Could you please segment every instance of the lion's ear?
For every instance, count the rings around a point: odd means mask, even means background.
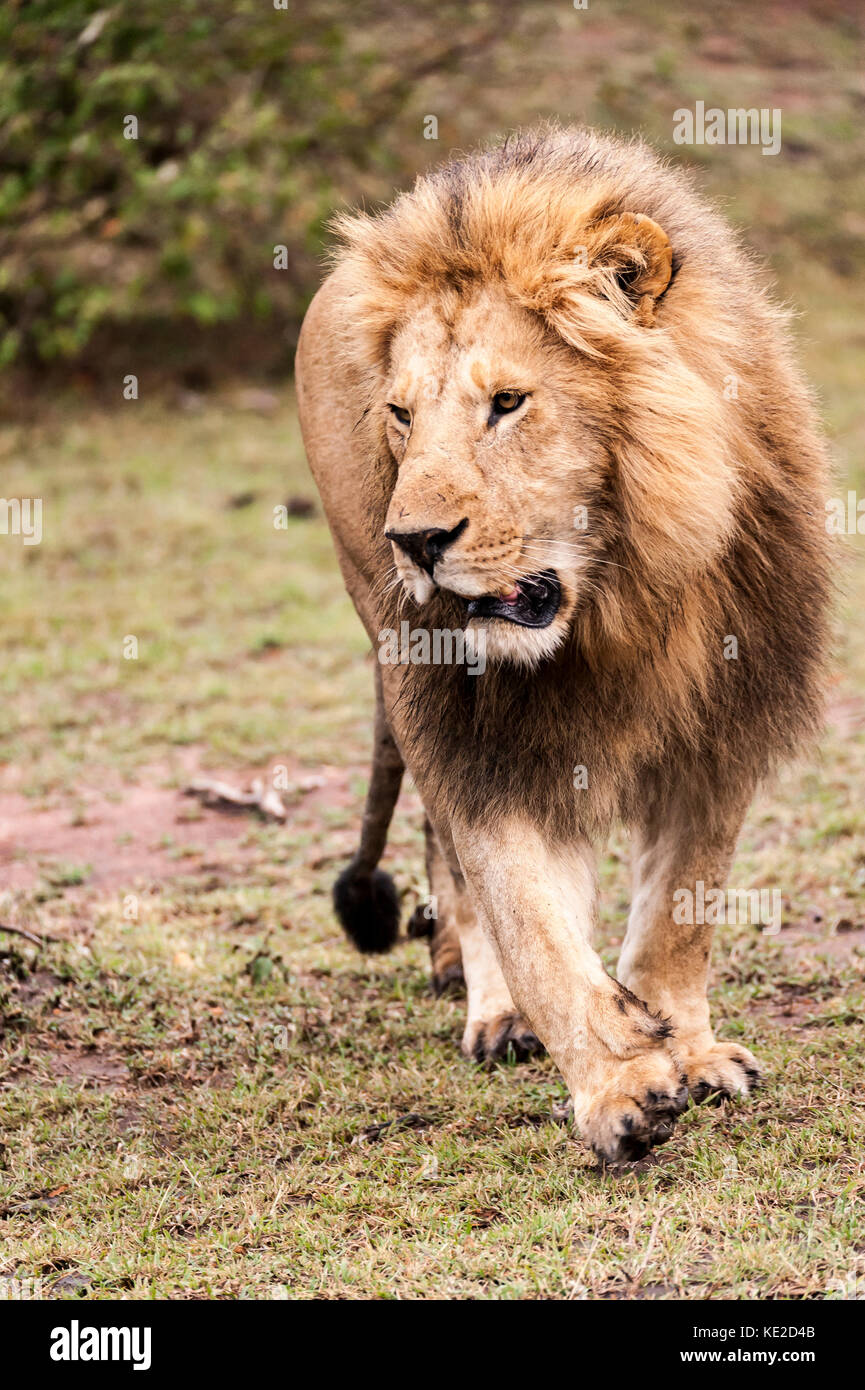
[[[613,271],[618,288],[633,302],[637,316],[643,322],[651,321],[656,302],[668,287],[672,273],[672,248],[669,238],[661,226],[646,215],[627,212],[605,218],[594,227],[589,253],[591,266],[608,268]]]

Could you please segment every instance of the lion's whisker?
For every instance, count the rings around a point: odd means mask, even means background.
[[[625,570],[630,568],[617,563],[587,554],[583,548],[568,542],[548,541],[540,545],[530,544],[524,544],[523,550],[543,555],[546,546],[553,545],[566,546],[587,559],[588,564],[603,564]]]
[[[391,576],[396,575],[396,582],[399,582],[400,577],[397,573],[395,564],[389,567],[376,582],[371,591],[371,596],[373,599],[388,591],[389,587],[393,587],[392,583],[382,590],[383,587]]]

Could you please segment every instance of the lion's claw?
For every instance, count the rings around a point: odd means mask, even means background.
[[[756,1060],[748,1050],[738,1044],[719,1042],[713,1044],[706,1050],[686,1058],[690,1094],[696,1105],[706,1103],[718,1105],[725,1099],[737,1096],[745,1097],[758,1088],[762,1080],[762,1073]]]
[[[497,1061],[506,1059],[511,1052],[517,1062],[521,1062],[544,1051],[543,1045],[522,1017],[517,1012],[509,1012],[479,1025],[471,1045],[471,1055],[477,1063],[489,1065]]]
[[[688,1105],[688,1088],[686,1078],[671,1053],[664,1049],[616,1063],[614,1073],[602,1093],[575,1103],[574,1114],[582,1133],[598,1158],[611,1166],[638,1160],[655,1147],[666,1142],[673,1134],[677,1118]]]
[[[664,1143],[671,1138],[678,1117],[687,1106],[688,1090],[684,1080],[675,1093],[658,1093],[652,1090],[647,1091],[644,1100],[639,1104],[639,1113],[629,1112],[622,1116],[620,1137],[617,1144],[601,1149],[593,1145],[598,1156],[607,1162],[616,1163],[637,1161],[652,1149]]]

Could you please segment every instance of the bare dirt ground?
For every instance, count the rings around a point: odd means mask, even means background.
[[[60,865],[80,866],[89,889],[99,893],[129,891],[146,884],[218,870],[242,874],[254,854],[246,838],[251,825],[262,824],[263,817],[254,809],[203,806],[186,788],[199,777],[223,781],[239,789],[270,775],[269,769],[231,770],[197,769],[194,758],[185,758],[189,778],[185,785],[166,785],[166,768],[144,768],[140,780],[133,785],[117,783],[111,790],[77,787],[74,793],[39,801],[11,790],[0,791],[0,872],[6,891],[31,891]],[[351,785],[367,777],[367,765],[322,766],[312,774],[307,767],[282,760],[279,765],[287,769],[289,791],[285,794],[287,821],[295,831],[320,831],[324,817],[335,811],[360,812],[361,800]],[[329,856],[318,853],[311,858],[310,867],[321,867]],[[411,791],[404,793],[420,817],[419,799]],[[174,846],[179,838],[188,844],[178,853]]]

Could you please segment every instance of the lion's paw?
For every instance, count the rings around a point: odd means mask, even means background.
[[[465,992],[466,983],[461,961],[445,963],[440,972],[433,968],[431,980],[433,993],[437,999],[445,996],[462,996]]]
[[[521,1015],[516,1012],[506,1012],[490,1020],[477,1022],[467,1028],[463,1041],[463,1052],[478,1063],[489,1065],[500,1060],[506,1060],[511,1054],[516,1061],[520,1062],[545,1051],[543,1045]]]
[[[745,1097],[761,1084],[762,1074],[759,1064],[751,1053],[739,1044],[724,1042],[713,1042],[706,1047],[692,1050],[682,1049],[690,1094],[697,1105],[706,1101],[717,1104],[725,1098],[736,1096]]]
[[[442,926],[437,923],[430,939],[430,956],[433,991],[437,998],[446,995],[457,995],[464,992],[466,983],[464,974],[459,937],[452,925]]]
[[[574,1113],[579,1129],[598,1157],[603,1161],[614,1165],[635,1161],[671,1137],[678,1117],[688,1105],[688,1089],[686,1079],[676,1059],[666,1049],[611,1063],[603,1089],[586,1096],[576,1096]]]

